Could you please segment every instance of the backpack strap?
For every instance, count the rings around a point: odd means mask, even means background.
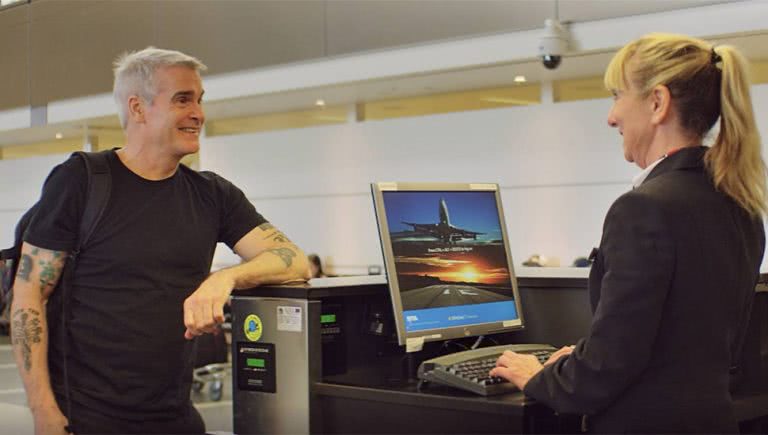
[[[9,248],[1,250],[0,251],[0,261],[5,261],[5,260],[17,258],[19,255],[19,251],[16,246]]]
[[[72,154],[81,157],[85,165],[88,176],[86,201],[78,233],[78,238],[73,253],[75,257],[79,254],[80,250],[86,245],[93,233],[106,208],[111,191],[111,175],[106,153],[110,151],[94,152],[88,152],[78,151]]]
[[[81,219],[75,248],[70,254],[60,279],[60,290],[62,298],[61,334],[62,346],[62,361],[66,406],[65,414],[70,424],[65,428],[68,432],[74,432],[75,423],[72,416],[67,354],[67,322],[69,314],[69,287],[77,258],[81,250],[87,243],[106,209],[111,191],[111,175],[106,154],[111,151],[93,152],[78,151],[71,155],[81,157],[86,167],[87,179],[87,192],[86,201]]]

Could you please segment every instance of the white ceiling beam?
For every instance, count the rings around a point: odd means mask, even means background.
[[[0,111],[0,131],[17,129],[22,128],[29,128],[31,125],[31,107],[22,107],[24,108],[19,108],[2,111]]]
[[[91,118],[117,114],[117,110],[111,93],[105,93],[103,94],[93,95],[52,102],[48,103],[48,123],[51,124],[74,121]]]

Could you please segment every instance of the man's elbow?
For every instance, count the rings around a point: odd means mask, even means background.
[[[21,307],[34,306],[40,306],[45,305],[51,295],[51,291],[46,291],[46,289],[32,284],[20,283],[17,280],[12,287],[9,295],[12,309],[17,306]]]
[[[295,263],[295,268],[297,279],[304,281],[308,281],[311,277],[311,273],[309,265],[309,261],[306,255],[302,250],[297,247],[297,260]]]

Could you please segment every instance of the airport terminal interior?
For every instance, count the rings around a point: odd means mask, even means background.
[[[223,331],[198,341],[199,358],[191,398],[210,433],[575,433],[585,427],[580,415],[561,415],[486,374],[501,344],[544,360],[557,347],[574,344],[588,332],[592,315],[586,283],[606,213],[615,199],[630,189],[639,169],[623,160],[620,135],[605,122],[613,102],[602,75],[620,46],[650,32],[680,33],[739,48],[749,60],[752,98],[759,131],[768,137],[768,1],[762,0],[99,0],[0,0],[0,249],[13,245],[16,222],[37,200],[48,172],[75,151],[102,151],[124,146],[124,136],[112,95],[112,63],[119,54],[151,46],[179,50],[199,58],[209,68],[202,75],[206,119],[198,150],[181,161],[195,170],[216,172],[240,188],[255,208],[305,252],[318,255],[325,275],[300,284],[234,291]],[[739,372],[731,386],[741,433],[768,433],[768,259],[763,259]],[[0,433],[31,434],[34,426],[5,325],[0,322],[0,408]],[[241,259],[224,244],[217,245],[211,271],[237,265]]]

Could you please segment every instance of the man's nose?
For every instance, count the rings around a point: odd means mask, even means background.
[[[205,117],[203,109],[201,104],[196,103],[190,113],[190,117],[197,120],[202,124],[204,121]]]

